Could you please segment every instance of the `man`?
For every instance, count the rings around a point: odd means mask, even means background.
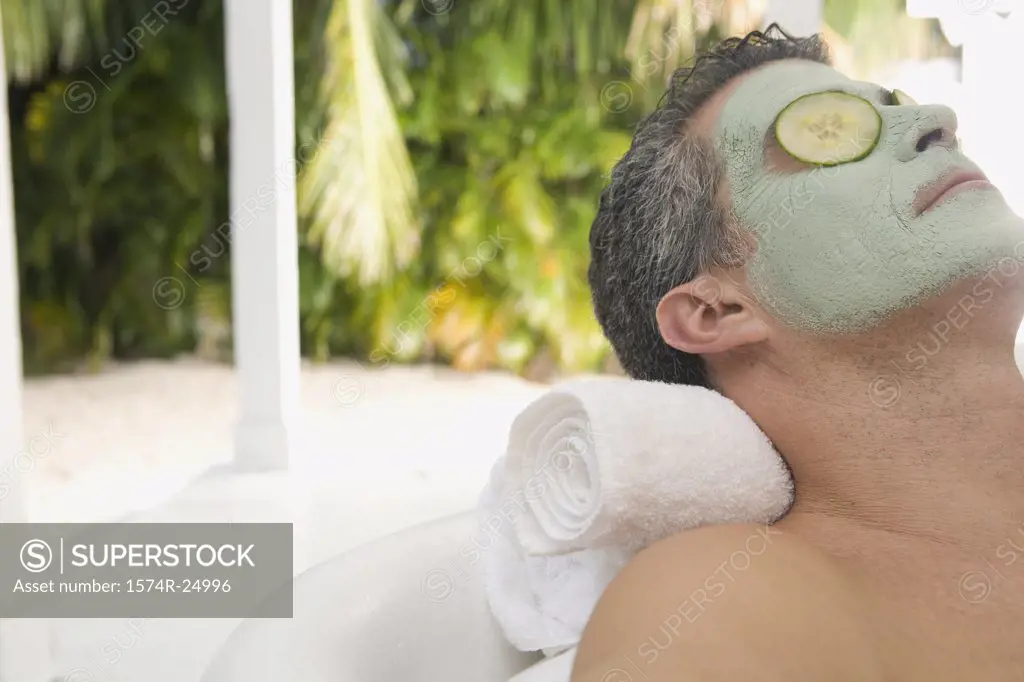
[[[796,480],[796,504],[774,526],[717,526],[681,533],[641,552],[609,586],[593,614],[576,656],[573,682],[690,681],[822,682],[1016,680],[1024,674],[1024,480],[1024,382],[1012,353],[1024,309],[1024,223],[958,147],[955,113],[943,106],[915,104],[907,95],[849,79],[828,66],[827,49],[818,38],[792,40],[774,28],[723,42],[689,69],[677,71],[663,106],[644,121],[606,189],[591,234],[591,279],[597,316],[627,372],[634,378],[708,386],[731,398],[755,419],[787,461]]]

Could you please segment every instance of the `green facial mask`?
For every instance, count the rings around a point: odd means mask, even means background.
[[[913,206],[918,189],[952,169],[979,170],[961,152],[930,143],[922,152],[916,148],[922,135],[937,128],[955,128],[955,114],[943,106],[893,106],[885,103],[879,86],[850,80],[832,68],[814,62],[790,60],[766,66],[748,76],[729,97],[715,129],[715,142],[724,161],[735,214],[743,225],[757,234],[758,250],[749,266],[750,282],[759,301],[782,322],[809,332],[837,333],[858,331],[879,323],[894,312],[917,304],[964,277],[982,274],[1003,258],[1024,256],[1024,221],[1011,211],[999,193],[990,189],[970,190],[949,197],[918,217]],[[794,172],[771,170],[765,160],[765,143],[776,116],[799,96],[826,91],[843,91],[863,97],[877,106],[883,123],[876,147],[863,159],[831,167],[817,166]]]

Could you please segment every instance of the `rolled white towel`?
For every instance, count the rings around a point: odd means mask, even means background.
[[[558,386],[531,404],[513,421],[504,462],[503,499],[523,500],[525,512],[514,523],[516,537],[528,555],[556,555],[581,550],[617,548],[633,552],[680,531],[710,524],[776,521],[791,507],[794,487],[788,467],[753,420],[732,401],[718,393],[699,387],[633,380],[600,378],[573,381]]]
[[[792,506],[793,488],[788,468],[750,417],[728,399],[705,389],[605,377],[562,384],[527,407],[512,425],[507,453],[496,461],[478,505],[481,525],[490,537],[482,555],[485,590],[492,612],[509,642],[521,651],[542,651],[549,657],[576,645],[603,590],[638,550],[670,534],[712,523],[772,523]]]
[[[482,492],[477,511],[481,530],[473,538],[474,545],[480,552],[485,592],[492,612],[507,640],[520,651],[543,651],[546,656],[552,656],[577,644],[592,610],[603,591],[630,558],[626,549],[614,548],[583,550],[552,556],[528,556],[516,538],[513,525],[525,508],[519,499],[502,497],[504,467],[502,458],[493,466],[489,483]]]

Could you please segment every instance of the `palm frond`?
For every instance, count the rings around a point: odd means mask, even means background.
[[[370,0],[338,0],[332,8],[325,31],[327,58],[321,93],[326,113],[325,146],[304,171],[299,185],[299,206],[301,214],[309,219],[309,238],[322,249],[325,265],[342,276],[354,275],[364,287],[382,281],[409,263],[419,248],[419,227],[413,209],[417,188],[416,179],[391,98],[378,61],[374,22],[387,20]]]

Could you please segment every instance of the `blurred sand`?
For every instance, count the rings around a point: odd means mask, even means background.
[[[232,432],[237,414],[236,386],[232,368],[189,359],[172,362],[145,362],[112,366],[100,374],[29,379],[24,390],[26,439],[36,454],[22,458],[15,485],[24,486],[31,521],[292,521],[295,529],[295,574],[363,543],[407,526],[472,507],[495,458],[502,452],[512,418],[546,388],[502,373],[464,374],[448,369],[424,366],[368,371],[351,362],[302,367],[302,422],[297,428],[299,441],[289,472],[238,475],[224,470],[232,455]],[[57,679],[104,679],[112,682],[197,680],[240,618],[217,619],[149,619],[142,626],[128,619],[56,619],[51,622]]]
[[[24,388],[25,438],[33,444],[31,459],[22,458],[18,470],[8,473],[26,488],[31,521],[112,521],[127,513],[149,509],[181,492],[190,481],[213,466],[229,463],[233,453],[232,433],[237,415],[236,385],[232,367],[188,359],[170,362],[145,362],[116,365],[98,374],[28,379]],[[386,481],[388,487],[481,487],[491,464],[501,451],[513,416],[546,388],[503,373],[463,374],[443,367],[393,367],[380,371],[349,362],[303,366],[301,380],[301,421],[295,430],[299,445],[292,457],[291,479],[365,490]]]

